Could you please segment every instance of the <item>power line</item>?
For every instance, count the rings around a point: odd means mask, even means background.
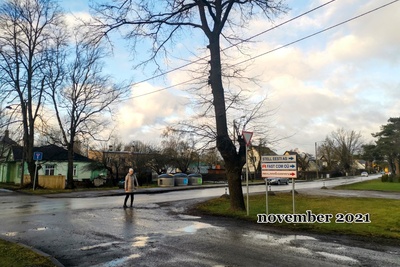
[[[366,12],[334,25],[321,30],[314,33],[301,38],[271,50],[240,62],[236,64],[238,65],[244,63],[257,58],[276,51],[299,42],[305,40],[322,33],[352,21],[381,9],[394,3],[399,1],[400,0],[396,0]]]
[[[356,16],[336,24],[316,32],[283,45],[279,47],[275,48],[263,53],[242,61],[235,64],[235,65],[239,65],[255,59],[260,57],[271,53],[289,46],[310,38],[317,35],[347,23],[362,17],[379,10],[386,7],[399,1],[400,0],[395,0],[390,2]],[[189,83],[193,80],[206,77],[206,74],[197,78],[195,78],[176,84],[166,87],[144,94],[130,97],[124,100],[133,99],[165,90],[172,88],[176,86]],[[200,60],[201,59],[187,64],[183,66],[186,66],[192,64]],[[150,80],[161,75],[162,74],[148,79],[144,81]],[[168,72],[167,73],[180,69],[179,67]],[[141,83],[142,82],[135,83],[131,86]]]
[[[337,0],[332,0],[323,4],[294,17],[268,29],[257,34],[242,40],[235,44],[233,44],[221,50],[221,52],[222,52],[237,46],[254,38],[273,30],[278,28],[303,16],[313,12]],[[200,61],[208,58],[208,56],[204,56],[196,60],[172,69],[161,73],[157,75],[145,79],[138,82],[133,83],[129,86],[134,86],[141,83],[163,76],[170,73],[184,68]]]

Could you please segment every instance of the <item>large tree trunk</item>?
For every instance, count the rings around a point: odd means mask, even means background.
[[[236,210],[245,210],[245,205],[243,196],[241,176],[242,174],[242,170],[243,164],[241,164],[238,156],[235,152],[236,156],[235,155],[236,161],[232,161],[233,164],[229,164],[227,163],[231,161],[225,160],[226,164],[226,173],[228,181],[229,192],[230,196],[230,205],[231,209]]]
[[[68,144],[67,148],[68,150],[68,158],[67,177],[67,181],[66,188],[69,189],[74,189],[75,187],[73,177],[73,173],[74,155],[74,151],[73,146],[74,148],[74,142],[72,141],[71,143],[71,140]]]
[[[34,139],[34,120],[32,115],[31,106],[29,100],[27,101],[23,101],[22,100],[23,104],[21,104],[23,119],[24,134],[23,141],[23,154],[24,160],[27,165],[30,176],[30,181],[31,185],[35,183],[35,188],[38,184],[38,178],[36,174],[36,181],[34,181],[35,177],[35,173],[36,169],[35,162],[33,159]]]
[[[230,207],[234,210],[245,210],[245,207],[241,183],[241,174],[242,168],[245,162],[245,157],[243,157],[245,150],[245,145],[243,141],[239,142],[241,146],[238,153],[234,144],[228,134],[224,90],[222,82],[222,74],[220,53],[219,38],[219,34],[214,34],[214,39],[210,37],[210,42],[209,46],[211,59],[210,63],[211,67],[210,76],[210,81],[213,97],[213,102],[215,113],[217,133],[217,147],[224,160],[228,182],[230,197]]]

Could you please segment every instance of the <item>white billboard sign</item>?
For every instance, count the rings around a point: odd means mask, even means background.
[[[261,162],[262,176],[264,178],[276,177],[289,178],[297,178],[297,166],[296,155],[272,155],[270,156],[262,156],[262,164]]]

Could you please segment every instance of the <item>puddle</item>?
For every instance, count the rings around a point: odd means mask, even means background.
[[[197,216],[188,215],[180,214],[177,216],[182,219],[188,220],[201,219],[201,217]]]
[[[18,232],[6,232],[8,233],[3,233],[3,235],[11,237],[17,236]]]
[[[188,226],[181,229],[180,230],[181,232],[190,233],[194,233],[198,231],[200,229],[210,228],[214,227],[213,225],[200,222],[193,222],[193,224]]]
[[[83,251],[87,250],[91,250],[93,249],[106,247],[111,246],[115,244],[118,244],[123,242],[106,242],[108,243],[104,243],[91,246],[86,246],[79,249]]]
[[[315,252],[318,254],[330,259],[341,261],[348,262],[352,262],[350,263],[355,264],[359,263],[358,260],[345,256],[341,255],[333,254],[325,252]]]
[[[140,236],[135,238],[136,241],[131,245],[134,247],[145,247],[149,239],[149,237],[147,236]]]
[[[128,266],[126,265],[127,261],[128,261],[132,259],[138,258],[141,256],[138,254],[132,254],[132,255],[125,257],[116,259],[108,262],[95,265],[92,267],[111,267]]]
[[[255,237],[254,238],[271,241],[272,242],[280,244],[288,244],[292,241],[299,240],[315,240],[317,239],[309,236],[297,235],[291,235],[283,237],[278,238],[275,236],[264,234],[257,234],[253,236]]]

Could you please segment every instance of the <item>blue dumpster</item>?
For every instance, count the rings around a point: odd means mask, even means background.
[[[188,175],[184,173],[177,173],[173,176],[175,180],[175,185],[178,186],[187,186],[188,184]]]

